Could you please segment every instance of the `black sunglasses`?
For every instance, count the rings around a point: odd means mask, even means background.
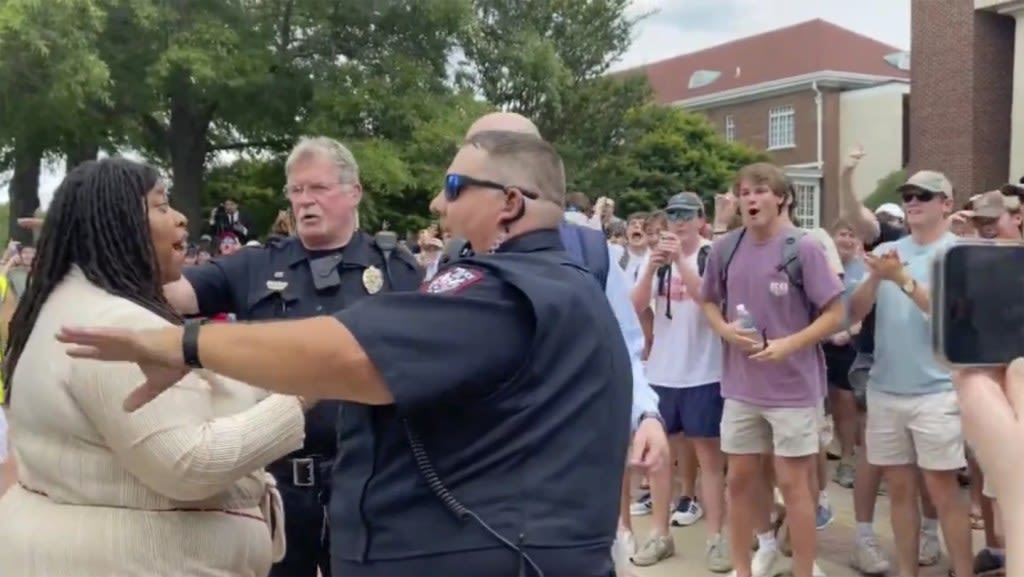
[[[465,188],[472,187],[478,187],[498,190],[506,194],[512,190],[518,190],[521,194],[527,198],[537,200],[539,195],[531,191],[526,190],[520,187],[507,185],[488,180],[477,179],[466,175],[452,173],[446,175],[444,190],[445,199],[449,202],[455,201],[461,194]]]
[[[904,203],[908,203],[916,199],[923,203],[929,202],[938,196],[938,194],[932,191],[922,189],[912,188],[901,191],[901,198]]]
[[[701,211],[697,210],[675,209],[665,210],[667,220],[674,222],[679,221],[689,222],[701,216]]]

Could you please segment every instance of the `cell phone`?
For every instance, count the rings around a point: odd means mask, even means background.
[[[932,268],[932,344],[938,359],[955,368],[972,367],[995,367],[1008,365],[1015,358],[1024,356],[1024,244],[994,240],[972,239],[959,241],[937,256]]]

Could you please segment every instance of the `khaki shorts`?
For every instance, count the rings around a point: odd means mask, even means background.
[[[721,427],[721,446],[724,453],[738,455],[761,454],[773,454],[783,457],[803,457],[818,454],[821,446],[821,422],[824,415],[822,406],[816,407],[789,408],[761,407],[730,399],[725,399]]]
[[[940,471],[953,471],[966,466],[966,460],[959,405],[955,391],[921,395],[895,395],[869,390],[867,396],[867,417],[865,431],[865,440],[868,463],[879,466],[916,465],[925,470]]]

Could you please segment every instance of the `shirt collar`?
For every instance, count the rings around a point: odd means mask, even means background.
[[[339,249],[312,252],[325,254],[335,252],[340,252],[342,256],[342,264],[353,265],[365,268],[371,265],[370,259],[371,243],[367,236],[356,230],[348,244]],[[289,237],[283,241],[289,266],[308,260],[311,252],[305,249],[297,237]]]
[[[528,232],[506,240],[498,248],[495,252],[499,253],[506,252],[532,252],[544,250],[564,249],[558,229],[541,229]]]

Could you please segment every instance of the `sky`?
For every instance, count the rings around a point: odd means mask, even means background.
[[[821,18],[859,33],[904,49],[910,48],[910,0],[634,0],[628,12],[634,16],[647,15],[636,28],[634,43],[614,69],[622,69],[646,64],[816,18]],[[43,206],[47,206],[58,183],[63,176],[63,165],[46,167],[40,183],[40,195]],[[7,200],[6,178],[0,174],[0,203]]]

